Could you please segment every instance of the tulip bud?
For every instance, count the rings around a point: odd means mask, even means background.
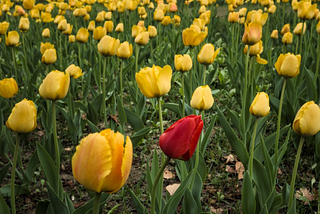
[[[68,22],[67,27],[68,28],[64,31],[61,32],[66,35],[70,35],[72,33],[73,25],[70,25]]]
[[[6,78],[2,80],[0,80],[0,96],[1,96],[8,99],[13,97],[18,91],[18,86],[16,82],[13,78]]]
[[[112,12],[110,11],[105,13],[105,17],[103,17],[107,20],[111,20],[112,18]]]
[[[69,41],[70,43],[74,43],[75,41],[75,36],[73,35],[69,35]]]
[[[98,46],[98,52],[104,56],[114,56],[117,52],[120,42],[120,40],[118,39],[116,39],[107,35],[100,40],[100,41],[97,46]]]
[[[125,59],[129,58],[132,54],[133,52],[132,48],[132,44],[128,44],[130,43],[126,41],[125,42],[120,44],[117,52],[117,56],[120,58]]]
[[[290,23],[286,24],[282,27],[281,31],[281,35],[283,35],[288,32],[290,32],[290,24],[288,24]]]
[[[23,6],[26,10],[30,10],[34,7],[35,1],[33,0],[24,0],[23,2]]]
[[[162,25],[166,26],[170,24],[171,23],[171,19],[170,16],[164,16],[163,20],[161,22]]]
[[[284,34],[282,38],[282,43],[287,44],[291,44],[293,40],[293,34],[290,32],[288,32]]]
[[[9,27],[9,23],[10,22],[4,21],[0,23],[0,35],[5,35]]]
[[[12,47],[19,45],[19,35],[17,31],[10,31],[9,33],[8,31],[8,36],[6,35],[5,37],[6,41],[6,45]]]
[[[16,104],[11,113],[7,121],[6,122],[6,126],[13,131],[19,133],[27,133],[33,131],[37,126],[36,117],[37,119],[37,111],[35,105],[32,101],[25,99],[22,100],[22,101]]]
[[[291,78],[295,77],[299,74],[300,70],[298,69],[300,68],[301,56],[299,55],[295,55],[290,53],[284,54],[286,55],[280,54],[275,64],[275,67],[279,75],[284,77],[287,78]]]
[[[152,38],[156,37],[157,33],[157,28],[153,26],[149,25],[148,27],[149,37]]]
[[[58,30],[63,31],[67,30],[68,26],[67,24],[68,24],[66,19],[62,19],[58,24]]]
[[[72,169],[74,178],[87,189],[100,193],[100,192],[113,193],[120,189],[128,179],[132,163],[132,143],[128,135],[124,144],[124,136],[118,132],[114,133],[110,128],[97,133],[91,134],[81,140],[79,145],[76,147],[76,151],[72,158]]]
[[[205,86],[199,86],[194,92],[191,99],[190,104],[192,108],[200,110],[206,110],[212,107],[214,101],[210,87],[207,85]]]
[[[85,28],[80,28],[78,31],[77,35],[76,36],[76,40],[81,43],[83,43],[87,42],[87,41],[89,37],[89,33],[87,29]]]
[[[102,11],[98,13],[96,18],[95,21],[98,22],[103,22],[104,20],[105,15],[105,11]]]
[[[237,23],[239,20],[239,12],[230,12],[228,16],[228,22],[233,23]]]
[[[277,39],[278,37],[278,30],[273,30],[271,34],[271,38],[273,39]]]
[[[70,82],[70,77],[68,72],[66,73],[56,70],[54,70],[49,73],[45,78],[39,88],[39,93],[42,98],[52,100],[54,101],[59,99],[63,99],[66,95],[68,91]]]
[[[199,8],[198,13],[201,14],[207,11],[206,7],[203,5]]]
[[[41,54],[43,55],[46,50],[49,49],[54,49],[54,45],[48,42],[44,43],[41,42],[40,49]]]
[[[162,10],[155,10],[154,13],[154,20],[160,22],[164,19],[164,11]]]
[[[42,36],[45,38],[49,38],[50,36],[50,29],[49,28],[45,28],[42,32]]]
[[[250,107],[249,112],[254,116],[259,117],[263,117],[268,115],[270,110],[269,103],[269,96],[264,92],[258,92],[253,101]]]
[[[141,32],[143,33],[139,33],[135,39],[135,43],[139,45],[146,45],[149,41],[149,32]]]
[[[95,21],[90,21],[88,27],[88,31],[94,31],[95,27]]]
[[[76,65],[72,64],[66,69],[66,73],[69,73],[69,76],[75,79],[76,79],[82,76],[83,74],[82,69],[78,66],[74,66]]]
[[[179,120],[167,129],[160,137],[159,141],[159,145],[161,149],[167,156],[175,159],[179,159],[187,161],[191,158],[197,146],[200,135],[202,131],[203,126],[203,122],[200,116],[193,115],[189,115]]]
[[[19,29],[21,32],[25,32],[29,30],[30,26],[29,18],[27,18],[21,17],[19,23]]]
[[[104,28],[106,29],[107,33],[111,33],[113,31],[114,25],[112,21],[106,21],[104,24]]]
[[[274,14],[276,11],[276,6],[275,5],[271,5],[268,9],[267,12],[271,14]]]
[[[148,67],[142,69],[137,73],[135,75],[136,80],[139,88],[142,93],[148,98],[160,97],[164,95],[170,91],[171,87],[172,70],[170,66],[168,65],[167,65],[162,68],[158,66],[153,65],[153,67],[152,68]]]
[[[177,26],[176,27],[180,25],[181,21],[181,17],[177,15],[174,15],[173,19],[172,17],[172,23],[175,25],[173,26]]]
[[[115,31],[118,32],[123,32],[124,30],[124,28],[123,23],[120,23],[116,26]]]
[[[190,56],[191,55],[185,54],[183,56],[181,55],[175,55],[174,62],[175,65],[175,69],[178,71],[184,72],[189,71],[192,67],[192,60]]]
[[[315,101],[309,101],[302,106],[297,113],[294,120],[292,128],[298,134],[304,137],[312,136],[318,133],[320,129],[320,109],[318,105],[313,102]]]
[[[56,50],[57,49],[47,49],[42,56],[41,61],[46,64],[51,64],[55,63],[57,59]]]
[[[254,22],[252,22],[248,24],[250,25],[245,24],[245,31],[242,38],[243,43],[247,44],[248,45],[253,45],[258,42],[259,42],[262,36],[262,27],[260,23]]]
[[[201,49],[197,57],[198,62],[199,62],[206,65],[212,64],[219,52],[220,48],[215,51],[215,49],[213,45],[209,43],[206,43]]]
[[[306,30],[306,23],[298,23],[295,28],[293,32],[294,34],[299,35],[304,34]],[[303,31],[302,28],[302,24],[303,26]]]
[[[106,34],[106,29],[100,26],[98,26],[98,27],[94,29],[93,34],[93,39],[98,40],[96,41],[100,41]]]
[[[197,46],[206,38],[207,34],[206,32],[201,32],[199,28],[198,27],[198,31],[197,28],[187,28],[183,30],[182,34],[183,42],[185,46]]]

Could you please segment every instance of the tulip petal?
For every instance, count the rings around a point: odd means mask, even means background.
[[[302,133],[303,136],[311,136],[317,133],[320,129],[320,122],[319,124],[320,118],[320,111],[319,106],[313,103],[314,104],[307,105],[307,107],[303,112],[303,114],[299,121],[300,133]]]
[[[160,94],[159,95],[161,96],[169,92],[171,88],[172,68],[168,65],[165,65],[160,71],[157,79],[157,84],[159,91]]]
[[[126,142],[122,163],[121,172],[122,170],[122,187],[127,180],[128,179],[132,164],[133,150],[132,142],[131,141],[129,137],[127,135]]]
[[[183,38],[183,42],[185,46],[189,46],[193,45],[194,41],[195,36],[196,38],[197,32],[195,30],[188,28],[186,29],[184,29],[182,35]]]
[[[294,75],[292,75],[293,71],[299,71],[299,63],[297,57],[294,55],[289,55],[285,57],[283,61],[280,69],[281,71],[281,75],[285,77],[294,77],[298,75],[299,73],[300,72],[295,72]]]

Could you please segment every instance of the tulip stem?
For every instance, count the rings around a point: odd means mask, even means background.
[[[79,67],[83,67],[81,65],[81,46],[79,42],[78,45],[78,60],[79,60],[78,65]]]
[[[299,46],[300,44],[299,53],[302,54],[302,42],[303,34],[303,30],[305,23],[303,20],[302,25],[302,31],[300,37],[300,42]]]
[[[136,54],[135,67],[135,71],[136,73],[139,72],[138,69],[138,64],[139,52],[140,46],[138,45],[136,45]],[[134,75],[132,78],[132,82],[134,79]]]
[[[182,78],[181,76],[182,88],[182,117],[186,116],[185,115],[185,103],[184,88],[184,74],[185,73],[181,72]]]
[[[279,106],[278,114],[277,129],[275,143],[275,163],[277,166],[278,156],[278,149],[279,139],[280,129],[281,119],[282,107],[284,95],[286,84],[287,79],[285,77],[283,84],[281,94]]]
[[[105,129],[107,126],[106,110],[106,104],[105,100],[106,94],[106,79],[105,81],[106,77],[105,79],[106,73],[106,66],[107,58],[105,58],[103,66],[103,80],[102,85],[103,83],[102,87],[103,101],[103,103],[102,108],[104,121],[105,125]]]
[[[14,152],[14,156],[12,168],[11,179],[11,210],[12,212],[10,213],[14,214],[16,213],[15,200],[15,184],[14,186],[15,180],[15,173],[18,156],[19,144],[20,139],[19,138],[19,134],[17,134],[16,137],[16,143]]]
[[[123,61],[124,60],[120,59],[121,60],[120,65],[120,77],[119,75],[120,83],[120,93],[119,91],[120,95],[121,102],[123,105]]]
[[[295,181],[296,180],[297,170],[299,162],[302,149],[305,138],[301,136],[298,148],[296,157],[293,171],[292,178],[290,185],[289,203],[288,209],[289,211],[291,207],[293,202]]]
[[[60,173],[60,154],[58,141],[57,137],[56,120],[56,116],[55,101],[52,101],[52,115],[53,129],[54,141],[56,156],[56,175],[58,179],[57,180],[56,192],[59,197],[60,198],[61,198],[60,195],[59,183],[60,177],[59,179]]]
[[[92,214],[99,214],[100,203],[101,193],[95,192],[94,199],[93,210]]]
[[[206,73],[207,65],[204,65],[203,76],[203,86],[207,85],[206,84]]]
[[[318,34],[317,47],[318,47],[317,50],[317,58],[316,71],[314,81],[315,85],[317,80],[318,79],[319,69],[319,62],[320,48],[319,49],[320,45],[319,47],[320,43],[320,34]]]
[[[297,38],[296,48],[295,51],[295,55],[299,54],[298,53],[299,42],[299,38]],[[301,34],[300,37],[302,36]]]
[[[163,177],[163,172],[165,168],[171,159],[170,157],[167,157],[161,167],[157,174],[155,179],[154,182],[152,191],[151,196],[151,214],[154,214],[155,212],[155,195],[157,187],[157,185],[161,177],[162,175]]]
[[[156,98],[158,99],[158,106],[159,116],[160,128],[161,134],[164,132],[163,125],[162,111],[161,104],[161,97]]]
[[[256,135],[257,127],[259,119],[258,117],[255,121],[253,134],[252,136],[251,149],[249,163],[249,170],[250,178],[252,181],[253,175],[253,162],[254,148]]]
[[[18,83],[19,83],[17,72],[16,64],[14,51],[14,47],[12,47],[11,50],[12,54],[13,64],[15,75],[15,77]]]

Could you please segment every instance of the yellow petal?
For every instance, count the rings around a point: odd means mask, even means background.
[[[161,96],[169,92],[171,88],[172,68],[168,65],[165,65],[161,70],[157,78],[157,83],[159,90],[160,96]]]

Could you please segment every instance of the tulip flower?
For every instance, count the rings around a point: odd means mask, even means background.
[[[170,16],[164,16],[163,20],[161,22],[162,25],[166,26],[170,24],[171,23],[171,19]]]
[[[75,36],[73,35],[69,35],[69,41],[70,43],[74,43],[75,41]]]
[[[52,100],[54,101],[59,99],[63,99],[66,95],[68,91],[70,82],[70,77],[68,72],[66,73],[55,70],[49,73],[45,78],[39,88],[39,90],[40,96],[46,99]]]
[[[148,27],[149,37],[152,38],[156,37],[157,33],[157,28],[153,26],[149,25]]]
[[[97,46],[98,46],[98,52],[104,56],[114,56],[117,52],[120,42],[120,40],[118,39],[116,39],[107,35],[100,40],[100,41]]]
[[[282,27],[281,31],[281,35],[283,35],[288,32],[290,32],[290,24],[288,24],[290,23],[286,24]]]
[[[170,91],[171,87],[172,70],[170,66],[168,65],[167,65],[162,68],[158,66],[153,65],[153,67],[152,68],[148,67],[142,69],[137,73],[135,75],[136,80],[139,88],[142,93],[148,98],[160,97],[164,95]]]
[[[50,36],[50,29],[49,28],[45,28],[42,32],[42,36],[45,38],[49,38]]]
[[[29,18],[27,18],[21,17],[19,23],[19,29],[21,32],[25,32],[29,30],[30,26]]]
[[[67,27],[65,31],[62,31],[62,33],[66,35],[70,35],[72,33],[73,25],[70,25],[68,22]]]
[[[273,39],[277,39],[278,37],[278,30],[273,30],[270,37]]]
[[[87,29],[85,28],[80,28],[77,33],[76,38],[77,41],[81,43],[83,43],[87,42],[87,41],[89,37],[89,33]]]
[[[5,35],[9,27],[9,23],[10,22],[4,21],[0,23],[0,35]]]
[[[16,104],[11,113],[7,121],[6,122],[6,126],[13,131],[19,133],[27,133],[33,131],[37,126],[36,117],[37,119],[37,111],[35,105],[32,101],[25,99],[22,100],[22,101]]]
[[[230,12],[228,16],[228,22],[233,23],[238,23],[239,19],[239,12]]]
[[[42,62],[46,64],[52,64],[56,62],[57,58],[56,49],[47,49],[42,56],[41,61]]]
[[[8,99],[8,98],[12,98],[18,91],[18,86],[15,80],[16,79],[10,78],[6,78],[2,80],[0,80],[0,96],[1,96]]]
[[[179,120],[169,127],[160,137],[159,141],[159,145],[161,149],[168,157],[176,159],[180,159],[186,161],[188,161],[192,156],[197,146],[198,142],[203,126],[203,122],[200,116],[193,115],[189,115]]]
[[[23,3],[23,7],[27,10],[29,10],[33,8],[35,3],[35,1],[33,0],[24,0]]]
[[[6,45],[12,47],[18,46],[19,44],[19,39],[20,37],[17,31],[11,31],[7,33],[9,34],[7,35],[6,36]]]
[[[205,86],[199,86],[194,92],[191,99],[190,104],[192,108],[200,110],[200,111],[209,109],[210,108],[211,108],[214,102],[214,101],[210,87],[207,85]]]
[[[41,54],[43,55],[46,50],[49,49],[54,49],[54,45],[48,42],[44,43],[41,42],[40,49]]]
[[[206,24],[204,20],[200,18],[195,18],[193,21],[192,25],[190,26],[194,25],[198,26],[202,32],[205,28]]]
[[[172,23],[175,25],[173,26],[177,26],[176,27],[180,25],[181,21],[181,17],[177,15],[174,15],[173,19],[172,17]]]
[[[175,67],[176,70],[181,72],[185,72],[191,70],[192,66],[192,60],[190,56],[191,55],[185,54],[183,56],[179,54],[180,55],[175,55],[174,61]]]
[[[51,17],[51,13],[46,12],[42,12],[41,14],[41,18],[44,23],[48,23],[54,21],[54,18]]]
[[[95,27],[95,21],[90,21],[88,27],[88,31],[94,31]]]
[[[97,22],[103,22],[104,20],[105,15],[105,11],[102,11],[98,13],[95,20]]]
[[[97,193],[104,192],[111,194],[119,190],[124,184],[128,178],[131,169],[132,161],[132,144],[130,139],[127,135],[124,146],[124,136],[118,132],[114,133],[110,128],[97,133],[91,134],[81,140],[79,145],[76,147],[76,151],[72,158],[72,169],[75,179],[87,189],[97,192]]]
[[[128,44],[130,43],[126,41],[120,44],[117,52],[117,56],[120,58],[125,59],[129,58],[132,54],[133,52],[132,48],[132,44]]]
[[[296,55],[289,53],[285,54],[280,54],[275,64],[275,67],[279,75],[284,77],[287,78],[291,78],[295,77],[299,74],[300,70],[299,68],[300,68],[301,57],[300,55]]]
[[[197,46],[206,38],[207,34],[206,32],[201,32],[199,28],[187,28],[183,30],[182,34],[183,42],[185,46]]]
[[[203,5],[199,8],[198,13],[201,14],[207,11],[206,7]]]
[[[302,106],[297,113],[294,120],[292,128],[298,134],[304,137],[311,136],[312,136],[318,133],[320,129],[320,109],[318,105],[313,102],[315,101],[309,101]]]
[[[147,32],[142,32],[137,35],[135,39],[135,43],[139,45],[146,45],[149,41],[149,32],[145,31]]]
[[[106,34],[107,33],[105,28],[104,28],[100,26],[96,27],[93,31],[93,39],[98,40],[96,41],[100,41]]]
[[[111,20],[112,18],[112,12],[110,11],[108,12],[106,12],[104,18],[107,20]]]
[[[268,115],[270,110],[269,103],[269,96],[264,92],[258,92],[255,97],[250,107],[249,111],[253,116],[260,117],[264,117]]]
[[[133,25],[132,30],[132,34],[131,34],[133,38],[136,38],[138,34],[139,34],[146,31],[145,27],[137,26],[138,25]]]
[[[301,21],[301,23],[298,23],[293,31],[294,34],[299,35],[304,34],[306,30],[306,22],[304,25]],[[303,26],[303,32],[302,29],[302,24]]]
[[[197,57],[198,62],[199,62],[206,65],[212,64],[219,52],[220,48],[215,51],[214,45],[210,44],[212,43],[208,43],[204,45],[203,46],[200,51]]]
[[[158,22],[162,22],[162,21],[164,18],[164,11],[162,10],[155,10],[154,13],[154,20]]]
[[[57,25],[58,30],[62,31],[66,31],[68,27],[68,24],[66,19],[61,19],[63,20],[59,21],[58,26]]]
[[[307,20],[312,19],[315,13],[316,7],[317,9],[317,4],[315,4],[311,5],[311,2],[307,1],[301,1],[297,3],[298,11],[298,17],[304,20]]]
[[[201,18],[205,23],[207,26],[210,22],[211,12],[212,11],[208,10],[207,11],[203,13],[199,16],[200,20]]]
[[[69,76],[75,79],[76,79],[82,76],[83,74],[82,69],[80,67],[73,64],[72,64],[66,69],[66,73],[69,73]]]
[[[287,44],[291,44],[293,40],[293,34],[290,32],[288,32],[284,34],[282,38],[282,43]]]
[[[124,28],[123,23],[120,23],[116,26],[115,31],[118,32],[123,32],[124,30]]]
[[[249,45],[253,45],[260,41],[260,40],[262,36],[262,27],[260,23],[254,22],[252,22],[247,25],[246,23],[245,26],[245,31],[242,38],[243,43]]]
[[[239,16],[242,17],[246,16],[247,10],[248,9],[244,7],[240,9],[239,12]]]
[[[276,7],[275,5],[272,5],[268,8],[267,12],[271,14],[274,14],[275,13],[277,8]]]

